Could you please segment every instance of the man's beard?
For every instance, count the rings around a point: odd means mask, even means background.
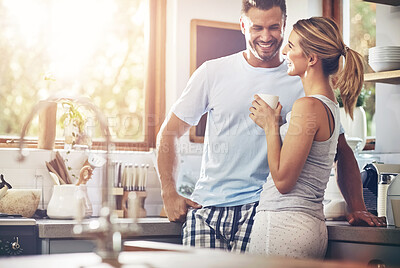
[[[267,62],[273,59],[279,52],[281,47],[283,43],[283,37],[276,47],[275,50],[268,54],[264,55],[260,55],[256,49],[256,44],[255,46],[254,42],[249,41],[250,49],[251,53],[259,60],[265,62]]]

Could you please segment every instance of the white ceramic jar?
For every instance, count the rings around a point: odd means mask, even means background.
[[[363,107],[359,106],[360,107],[355,107],[353,113],[353,121],[351,118],[348,114],[346,114],[344,109],[342,106],[340,109],[340,120],[343,127],[345,131],[346,136],[351,137],[357,137],[361,139],[362,139],[362,141],[359,146],[360,151],[362,151],[366,143],[367,131],[367,126],[365,110],[364,111]]]
[[[50,218],[55,219],[74,219],[88,217],[92,215],[92,205],[88,197],[86,185],[81,185],[77,186],[72,184],[66,184],[62,185],[54,185],[53,192],[52,196],[48,204],[47,210],[47,214]]]

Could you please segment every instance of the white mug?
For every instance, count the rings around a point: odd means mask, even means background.
[[[276,109],[279,101],[279,96],[267,94],[261,93],[256,94],[273,109]]]

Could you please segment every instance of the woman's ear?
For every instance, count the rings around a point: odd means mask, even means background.
[[[313,53],[314,54],[311,54],[308,58],[308,65],[310,66],[314,66],[319,60],[317,55]]]

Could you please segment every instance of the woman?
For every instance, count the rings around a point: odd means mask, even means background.
[[[282,107],[280,103],[276,109],[271,108],[257,95],[252,104],[250,118],[265,131],[268,147],[268,159],[270,174],[263,188],[251,235],[250,252],[298,258],[323,258],[327,247],[327,230],[324,220],[322,201],[334,160],[340,127],[339,108],[329,78],[338,72],[340,57],[344,56],[345,64],[337,79],[336,87],[339,88],[346,112],[352,117],[353,110],[363,82],[363,68],[361,56],[344,44],[337,26],[332,20],[321,17],[314,17],[309,19],[299,20],[294,26],[287,45],[282,49],[287,58],[289,75],[301,77],[305,95],[294,103],[292,111],[286,116],[287,123],[279,127],[279,118]]]

